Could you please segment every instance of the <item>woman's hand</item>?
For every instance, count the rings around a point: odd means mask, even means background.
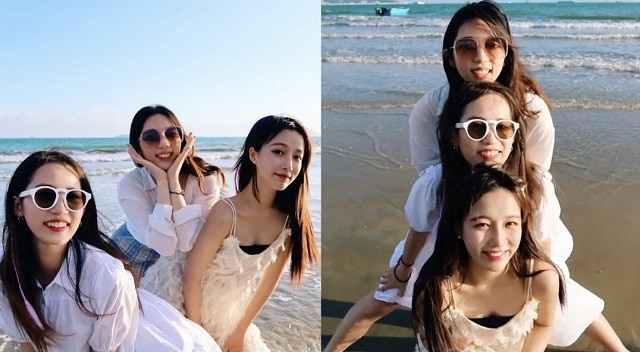
[[[186,159],[187,155],[192,151],[195,143],[195,137],[191,131],[185,138],[186,143],[180,154],[178,156],[174,161],[167,171],[167,175],[172,178],[177,182],[179,174],[183,164]]]
[[[233,332],[233,333],[229,335],[225,341],[224,345],[222,347],[222,352],[242,352],[244,349],[244,342],[245,330],[239,330],[237,327]]]
[[[130,143],[127,148],[128,153],[134,162],[143,166],[148,170],[152,176],[156,181],[167,178],[167,173],[159,167],[153,163],[146,159],[136,151],[134,147]]]
[[[403,296],[407,285],[408,280],[412,272],[412,268],[402,265],[399,265],[388,268],[382,275],[380,279],[380,285],[377,291],[384,291],[390,289],[399,289],[399,296]],[[403,282],[398,281],[398,279],[407,280]]]

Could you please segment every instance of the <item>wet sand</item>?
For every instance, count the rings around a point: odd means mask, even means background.
[[[572,278],[605,300],[604,314],[624,342],[633,350],[640,350],[640,307],[633,297],[640,296],[640,235],[640,143],[638,139],[640,124],[636,111],[573,109],[558,109],[553,113],[556,130],[556,144],[552,169],[562,210],[562,219],[574,236],[574,250],[568,262]],[[322,283],[323,312],[322,335],[331,335],[340,320],[329,316],[344,314],[331,311],[337,302],[354,302],[374,288],[381,273],[386,267],[394,246],[403,238],[407,228],[404,219],[404,202],[417,173],[410,165],[407,124],[410,108],[364,109],[323,109],[323,163],[322,172],[323,260]],[[373,336],[411,337],[411,330],[378,324],[368,333]],[[567,350],[599,351],[603,349],[584,335]]]

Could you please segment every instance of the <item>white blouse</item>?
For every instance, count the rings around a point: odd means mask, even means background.
[[[81,291],[91,298],[85,299],[85,305],[96,312],[110,313],[96,318],[83,313],[76,304],[74,295],[75,287],[68,273],[75,273],[76,264],[74,255],[69,255],[53,280],[42,292],[46,320],[60,335],[56,337],[59,347],[50,346],[50,351],[90,351],[90,348],[96,351],[110,351],[120,347],[121,351],[133,350],[138,322],[137,296],[132,275],[124,269],[121,262],[93,247],[87,247],[80,287]],[[28,337],[16,323],[5,294],[0,297],[0,327],[12,339],[19,342],[29,342]]]
[[[82,275],[79,285],[84,298],[85,306],[102,316],[95,317],[88,315],[79,308],[75,300],[75,286],[69,274],[75,276],[76,261],[73,253],[67,257],[53,281],[41,292],[46,322],[58,333],[55,338],[57,346],[48,346],[50,352],[77,351],[82,352],[99,351],[219,351],[217,344],[201,327],[185,318],[176,310],[164,301],[143,290],[137,291],[131,273],[125,270],[121,262],[108,254],[92,246],[86,245]],[[14,318],[5,293],[0,296],[0,328],[12,339],[18,342],[31,342]],[[144,313],[140,312],[138,297],[139,292],[141,305]],[[4,288],[0,282],[0,287],[4,293]]]
[[[417,170],[419,174],[429,167],[441,161],[437,136],[438,119],[442,112],[449,93],[449,85],[445,84],[431,90],[416,103],[410,115],[409,122],[411,163]],[[538,112],[537,118],[528,120],[526,140],[527,159],[545,170],[549,170],[551,164],[555,139],[555,131],[548,106],[538,95],[528,93],[528,111]]]
[[[221,180],[218,174],[206,176],[202,181],[203,193],[200,189],[197,177],[189,174],[186,185],[184,198],[187,205],[180,209],[174,211],[171,205],[157,204],[157,197],[156,184],[146,168],[142,167],[135,169],[124,175],[118,184],[117,191],[119,202],[127,218],[127,229],[137,241],[154,250],[163,256],[172,256],[176,251],[185,252],[190,251],[197,237],[212,206],[219,198],[221,190]]]

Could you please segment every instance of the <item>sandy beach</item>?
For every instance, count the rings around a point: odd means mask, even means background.
[[[568,262],[572,278],[605,300],[604,315],[631,350],[640,350],[640,308],[633,298],[640,294],[640,280],[638,276],[640,239],[637,235],[640,224],[640,175],[637,159],[640,149],[636,136],[640,133],[640,123],[634,110],[556,109],[553,114],[556,131],[556,144],[552,171],[562,207],[562,218],[574,237],[574,250]],[[410,165],[407,124],[410,108],[344,109],[323,109],[323,198],[322,207],[324,236],[322,245],[323,259],[322,287],[323,309],[322,332],[325,339],[332,334],[340,320],[332,317],[343,313],[337,312],[369,292],[374,288],[381,273],[386,267],[394,246],[403,238],[407,228],[404,219],[404,202],[417,173]],[[397,336],[399,341],[410,342],[411,330],[378,324],[368,333],[372,336]],[[602,348],[586,336],[566,350],[598,351]]]

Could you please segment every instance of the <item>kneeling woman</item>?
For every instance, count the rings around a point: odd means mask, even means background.
[[[4,251],[0,264],[0,328],[12,339],[18,341],[22,351],[221,351],[216,343],[201,327],[185,318],[172,306],[148,292],[136,289],[134,278],[122,260],[123,256],[99,229],[97,212],[89,182],[81,166],[67,155],[54,151],[40,151],[32,154],[19,165],[10,180],[5,199]]]

